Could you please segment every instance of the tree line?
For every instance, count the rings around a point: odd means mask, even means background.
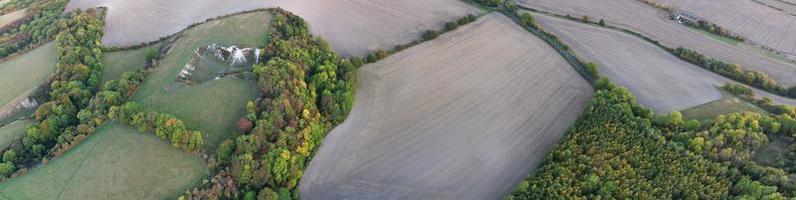
[[[770,122],[763,122],[760,114],[737,114],[721,116],[710,126],[687,126],[681,115],[673,114],[658,120],[652,111],[638,104],[632,94],[625,88],[619,87],[602,77],[595,84],[595,96],[588,103],[585,110],[561,142],[547,156],[536,172],[520,183],[515,191],[505,198],[510,199],[574,199],[579,198],[602,199],[722,199],[747,198],[786,199],[788,195],[778,192],[778,187],[770,183],[765,183],[742,167],[720,160],[747,159],[748,153],[766,143],[765,133],[775,131],[777,124]]]
[[[180,198],[182,199],[211,199],[216,198],[239,199],[299,199],[299,192],[297,186],[304,170],[328,131],[344,120],[353,105],[355,75],[356,68],[363,64],[362,59],[341,59],[320,37],[314,37],[309,33],[307,24],[301,18],[281,9],[270,9],[274,15],[269,43],[262,58],[264,62],[255,65],[253,69],[260,96],[258,100],[247,103],[247,115],[241,119],[240,127],[243,134],[237,138],[224,141],[218,148],[210,166],[215,171],[214,182],[206,184]]]
[[[11,8],[20,9],[15,7],[16,4],[9,3],[18,3],[21,5],[29,6],[24,17],[4,27],[0,28],[0,32],[3,33],[0,37],[0,58],[4,58],[18,52],[32,48],[52,39],[64,28],[61,24],[67,17],[62,14],[69,0],[43,0],[41,1],[16,1],[10,2],[3,7],[3,12]]]
[[[116,120],[124,124],[132,125],[137,128],[139,132],[153,132],[160,138],[171,142],[173,146],[189,151],[196,151],[200,149],[204,143],[202,133],[196,130],[189,130],[181,120],[174,116],[169,114],[154,112],[143,112],[141,106],[134,102],[129,102],[119,106],[112,106],[108,111],[107,115],[110,120]]]
[[[96,10],[90,9],[83,12],[71,12],[68,19],[62,21],[55,27],[61,29],[56,38],[57,64],[55,74],[48,80],[49,84],[44,89],[48,92],[49,100],[41,105],[35,112],[36,124],[27,129],[26,133],[19,144],[7,151],[13,151],[16,155],[12,163],[18,166],[28,165],[39,161],[49,153],[53,153],[66,136],[78,131],[79,127],[78,111],[89,106],[90,100],[97,88],[102,67],[102,52],[99,47],[99,41],[103,34],[102,29],[104,25],[101,14]]]
[[[672,53],[682,59],[688,62],[713,72],[729,78],[775,94],[792,98],[796,96],[796,89],[792,88],[787,88],[779,84],[767,74],[762,72],[742,69],[740,65],[727,63],[713,58],[710,58],[698,52],[681,47],[672,50]]]

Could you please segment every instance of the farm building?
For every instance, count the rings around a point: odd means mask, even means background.
[[[682,24],[684,23],[691,24],[695,24],[699,22],[700,20],[699,18],[694,15],[684,11],[673,11],[673,19]]]

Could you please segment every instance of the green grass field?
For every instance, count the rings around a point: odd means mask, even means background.
[[[31,51],[13,58],[7,61],[0,63],[0,88],[0,107],[4,106],[26,92],[36,88],[44,82],[55,71],[56,59],[55,43],[51,42]]]
[[[725,43],[732,45],[737,45],[740,41],[736,39],[731,38],[726,36],[720,35],[701,29],[695,28],[691,28],[691,29],[696,31],[697,32],[704,34],[712,38]]]
[[[217,145],[223,140],[234,136],[236,121],[245,114],[245,102],[255,99],[256,95],[255,81],[228,77],[201,83],[197,85],[187,86],[177,83],[176,76],[194,54],[194,50],[198,47],[214,43],[225,45],[237,45],[243,47],[264,47],[267,43],[267,37],[271,17],[269,12],[254,12],[212,21],[187,30],[181,38],[176,41],[170,54],[164,58],[156,69],[142,85],[138,92],[133,96],[133,100],[140,103],[145,108],[172,114],[182,119],[189,128],[203,131],[205,138],[205,150],[214,151]]]
[[[34,121],[32,120],[18,120],[5,125],[5,126],[0,127],[0,149],[7,147],[7,146],[17,139],[25,135],[28,126],[32,125]]]
[[[107,82],[107,81],[120,78],[122,74],[126,72],[144,68],[146,63],[145,56],[146,50],[151,48],[158,49],[161,47],[162,42],[134,49],[110,52],[103,53],[103,69],[101,81],[103,83]]]
[[[773,167],[785,167],[781,161],[787,160],[787,157],[790,150],[789,146],[794,140],[790,137],[774,134],[768,134],[769,142],[768,144],[756,152],[753,157],[754,161],[762,165]]]
[[[205,164],[198,156],[189,154],[171,146],[169,142],[163,140],[150,133],[140,133],[135,128],[110,122],[100,128],[84,142],[61,157],[51,161],[47,164],[32,170],[29,174],[0,183],[0,199],[173,199],[187,190],[196,186],[201,178],[208,173]]]
[[[731,113],[740,112],[747,112],[767,113],[766,111],[758,107],[751,103],[742,100],[738,98],[728,94],[724,94],[722,98],[714,101],[691,108],[681,111],[684,117],[688,119],[696,119],[702,121],[711,121],[717,116]]]

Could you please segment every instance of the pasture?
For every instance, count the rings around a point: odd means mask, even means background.
[[[11,111],[16,109],[19,100],[28,93],[42,84],[47,79],[48,79],[55,70],[56,60],[56,51],[53,41],[33,50],[3,61],[0,64],[0,90],[0,116]]]
[[[108,52],[103,53],[103,68],[101,82],[104,83],[111,80],[120,78],[123,73],[145,68],[146,62],[145,56],[147,49],[159,49],[162,43],[162,42],[143,47],[127,50]]]
[[[15,21],[24,17],[27,9],[23,9],[15,11],[14,11],[0,16],[0,27],[3,27]]]
[[[29,126],[34,124],[34,120],[19,120],[0,126],[0,149],[5,148],[16,140],[25,135],[26,131]]]
[[[469,14],[477,14],[479,10],[459,0],[443,0],[431,1],[419,0],[403,1],[381,0],[372,1],[366,0],[345,1],[341,0],[327,1],[292,0],[264,0],[260,1],[242,0],[142,0],[138,1],[118,0],[72,0],[66,10],[103,6],[109,8],[103,41],[103,45],[118,46],[129,46],[152,41],[178,32],[193,24],[202,22],[207,19],[232,13],[260,8],[281,7],[302,17],[310,24],[312,34],[324,37],[341,56],[361,56],[381,48],[387,49],[399,44],[407,43],[416,39],[427,29],[440,29],[444,23]]]
[[[770,56],[760,48],[741,43],[735,45],[729,44],[705,34],[700,33],[688,27],[668,19],[668,14],[658,9],[635,0],[558,0],[554,1],[544,0],[522,0],[518,3],[534,8],[564,15],[568,14],[577,18],[587,14],[594,22],[604,18],[607,24],[629,29],[656,40],[669,47],[683,47],[698,51],[708,56],[728,62],[738,64],[747,69],[764,72],[782,84],[796,87],[796,65],[790,62]]]
[[[270,13],[263,11],[233,16],[208,22],[185,31],[175,43],[170,54],[165,57],[140,87],[132,99],[148,109],[171,114],[183,120],[189,128],[203,131],[206,150],[214,150],[217,144],[226,139],[234,136],[237,120],[245,115],[245,103],[256,98],[256,92],[253,80],[236,78],[231,76],[195,85],[187,85],[177,82],[176,78],[179,72],[193,55],[196,48],[213,43],[224,45],[237,45],[243,47],[264,47],[267,43],[267,34],[270,28]]]
[[[701,17],[751,41],[757,43],[794,55],[796,55],[796,33],[796,17],[786,13],[778,11],[767,6],[759,4],[750,0],[697,1],[689,0],[654,0],[660,3],[679,9],[693,13]]]
[[[712,102],[707,103],[694,107],[683,110],[681,112],[686,119],[696,119],[702,121],[712,121],[716,117],[720,115],[724,115],[732,113],[742,112],[768,113],[764,110],[751,103],[745,101],[734,96],[730,94],[725,93],[722,98]]]
[[[586,102],[593,94],[592,87],[560,56],[548,45],[499,13],[492,13],[435,39],[402,51],[373,64],[366,65],[359,69],[356,102],[346,121],[332,130],[305,172],[300,184],[303,199],[494,199],[506,194],[530,171],[537,166],[550,148],[555,145],[583,109]]]
[[[98,128],[96,133],[88,138],[81,144],[59,158],[53,160],[48,163],[32,170],[26,175],[10,179],[0,183],[0,199],[155,199],[173,199],[186,190],[195,186],[203,175],[208,173],[204,162],[197,156],[185,153],[177,148],[172,147],[170,143],[162,140],[153,134],[138,132],[135,128],[110,122]]]

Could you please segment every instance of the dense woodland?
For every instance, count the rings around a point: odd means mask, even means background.
[[[777,134],[793,137],[796,132],[794,107],[773,104],[770,99],[755,100],[750,89],[739,85],[727,85],[722,88],[775,114],[737,113],[720,116],[711,121],[686,120],[678,111],[667,115],[656,115],[649,109],[638,104],[626,88],[618,87],[605,78],[599,78],[595,83],[595,94],[583,113],[559,145],[548,154],[541,167],[519,184],[515,192],[508,195],[506,199],[576,199],[580,198],[597,199],[784,199],[796,196],[796,182],[790,176],[796,155],[792,154],[777,166],[762,166],[751,160],[754,154],[769,143],[769,136]],[[675,54],[718,73],[762,88],[766,87],[781,94],[785,90],[765,74],[742,70],[737,66],[706,58],[698,53],[679,48]],[[555,36],[548,33],[527,13],[519,14],[507,6],[503,11],[507,15],[516,17],[518,23],[542,38],[564,55],[572,51]],[[577,60],[576,56],[571,58],[583,64],[587,75],[595,78],[599,77],[596,64]],[[791,151],[796,150],[796,145],[791,145]]]
[[[597,81],[595,97],[588,103],[585,111],[558,146],[549,153],[543,164],[535,173],[520,184],[515,192],[509,195],[506,199],[570,199],[579,198],[612,199],[728,199],[732,198],[747,199],[783,199],[787,196],[792,196],[792,189],[779,188],[766,179],[772,177],[784,178],[766,172],[756,174],[732,161],[744,162],[754,149],[767,144],[766,133],[782,131],[779,124],[758,114],[749,113],[720,116],[711,125],[703,127],[686,121],[677,113],[662,117],[655,117],[651,111],[635,102],[635,97],[624,88],[618,87],[606,79]],[[770,168],[760,167],[765,171]]]
[[[0,37],[0,58],[4,58],[17,52],[33,48],[38,45],[51,40],[65,27],[62,26],[66,16],[62,15],[66,4],[70,1],[66,0],[44,0],[40,1],[13,1],[3,6],[2,10],[4,13],[8,9],[14,9],[17,4],[28,8],[26,16],[4,27],[0,28],[0,33],[3,33]]]

